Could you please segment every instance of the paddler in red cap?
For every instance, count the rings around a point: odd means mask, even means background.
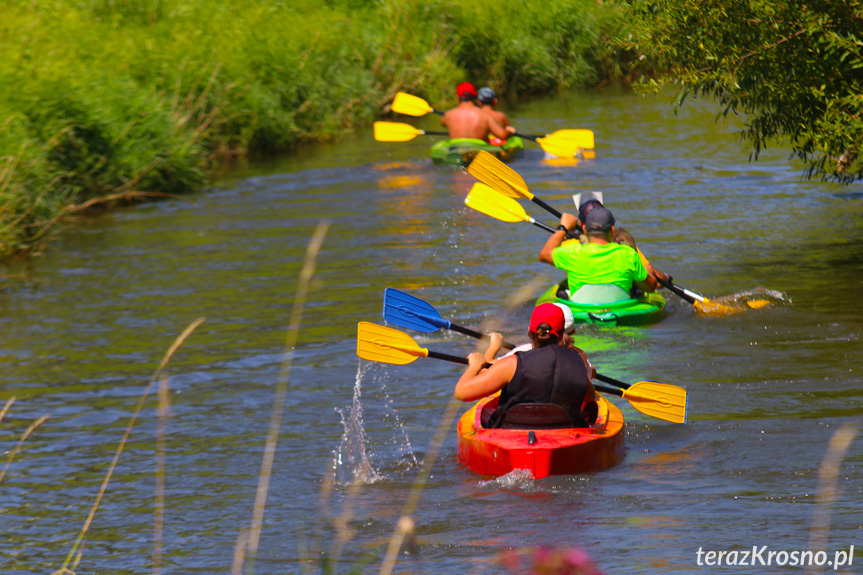
[[[498,406],[488,422],[487,427],[506,427],[506,412],[515,405],[526,403],[552,403],[564,408],[570,416],[575,427],[586,427],[588,423],[583,413],[595,413],[596,395],[589,377],[594,374],[583,351],[570,346],[572,341],[565,333],[565,318],[561,309],[552,303],[544,303],[533,310],[528,334],[534,348],[502,358],[486,369],[487,356],[494,357],[502,341],[500,334],[493,334],[489,348],[485,355],[479,352],[468,355],[468,366],[455,387],[454,397],[463,401],[474,401],[500,391]]]
[[[448,128],[450,139],[461,138],[471,138],[486,141],[487,135],[492,134],[503,141],[511,135],[507,130],[475,104],[477,97],[477,92],[474,86],[468,82],[463,82],[457,86],[457,96],[459,100],[458,106],[447,111],[441,118],[441,124]]]

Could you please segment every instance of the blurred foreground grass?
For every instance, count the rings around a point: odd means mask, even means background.
[[[613,5],[589,0],[562,0],[536,5],[509,0],[481,4],[467,0],[333,0],[329,2],[228,0],[60,0],[28,1],[0,0],[3,18],[0,30],[0,201],[0,258],[38,253],[63,221],[84,209],[191,191],[205,184],[214,167],[228,155],[281,153],[303,143],[331,139],[376,117],[398,90],[413,92],[443,106],[453,102],[453,85],[465,79],[493,86],[503,94],[536,93],[595,83],[629,74],[625,54],[617,54],[607,41],[623,26]]]

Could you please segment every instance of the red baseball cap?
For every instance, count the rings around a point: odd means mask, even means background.
[[[478,93],[472,83],[468,82],[463,82],[457,86],[457,98],[471,97],[476,98]]]
[[[565,324],[565,319],[563,311],[553,303],[545,303],[535,307],[531,315],[529,331],[536,333],[539,327],[543,324],[549,325],[549,331],[560,337],[564,334]]]

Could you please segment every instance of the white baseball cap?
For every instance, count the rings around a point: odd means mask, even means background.
[[[565,321],[564,330],[567,334],[571,334],[575,332],[574,320],[574,316],[572,311],[570,307],[565,304],[554,302],[554,305],[558,306],[563,312]]]

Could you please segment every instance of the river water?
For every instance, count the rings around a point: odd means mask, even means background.
[[[365,572],[378,572],[384,550],[447,408],[461,366],[428,358],[401,367],[363,362],[355,354],[357,321],[381,322],[382,290],[390,285],[423,298],[456,323],[478,328],[492,321],[511,341],[523,342],[531,304],[503,311],[506,298],[539,276],[533,296],[561,275],[536,259],[547,234],[528,224],[504,223],[469,210],[462,202],[474,179],[464,172],[433,166],[427,156],[430,136],[399,144],[377,143],[366,129],[338,144],[317,146],[264,164],[236,167],[213,188],[185,198],[142,205],[80,221],[43,256],[14,270],[30,279],[0,293],[0,402],[17,398],[0,425],[3,466],[14,455],[0,486],[0,563],[5,574],[49,573],[59,569],[84,524],[120,439],[156,367],[173,339],[195,318],[206,317],[168,364],[171,407],[167,421],[162,564],[165,573],[229,573],[238,535],[249,525],[298,276],[308,240],[322,218],[331,224],[321,251],[294,355],[255,573],[313,572],[328,556],[342,573],[368,559]],[[620,89],[525,101],[506,108],[515,124],[527,134],[582,127],[596,131],[596,158],[573,164],[553,163],[532,143],[512,164],[537,196],[561,210],[573,210],[571,194],[596,189],[654,264],[691,290],[713,297],[759,292],[772,294],[772,306],[724,317],[705,317],[671,294],[665,320],[643,328],[582,327],[575,338],[601,372],[628,381],[652,379],[688,388],[689,423],[677,426],[638,413],[624,399],[614,399],[627,418],[624,462],[602,473],[531,480],[517,474],[498,479],[478,476],[455,461],[455,423],[451,423],[415,511],[416,537],[393,568],[398,573],[503,573],[499,552],[519,547],[582,548],[605,573],[788,572],[779,566],[699,566],[698,551],[752,550],[835,552],[863,546],[862,440],[852,442],[839,468],[834,499],[818,507],[819,473],[832,436],[845,423],[860,423],[863,310],[863,195],[862,188],[803,181],[785,149],[770,149],[752,164],[732,122],[715,122],[712,106],[689,102],[676,117],[665,97],[642,98]],[[159,418],[151,395],[126,445],[85,540],[77,573],[139,574],[152,569]],[[456,333],[410,334],[429,349],[466,356],[476,343]],[[15,449],[26,428],[42,415],[50,418]],[[555,218],[526,202],[527,212],[552,226]],[[435,117],[401,119],[434,130]],[[811,528],[829,510],[829,533]],[[349,527],[342,540],[333,525],[341,517]],[[860,552],[847,572],[863,572]]]

